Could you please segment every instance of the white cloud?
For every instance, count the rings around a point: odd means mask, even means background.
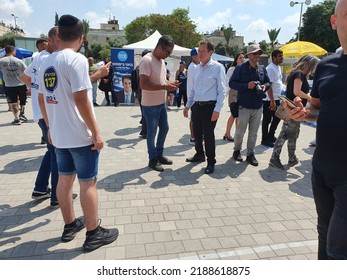
[[[14,20],[13,16],[10,15],[13,14],[17,17],[16,20],[16,24],[21,27],[23,27],[23,19],[27,18],[32,14],[33,10],[28,1],[26,0],[0,0],[0,17],[5,24],[9,24],[14,25]]]
[[[247,34],[247,38],[245,35],[245,42],[246,44],[254,40],[257,42],[264,40],[268,41],[268,37],[267,30],[271,28],[269,22],[268,22],[263,19],[258,19],[254,21],[253,21],[246,27],[245,32],[246,30],[245,34]]]
[[[115,7],[119,7],[123,10],[128,10],[130,16],[131,12],[131,9],[149,9],[156,8],[157,6],[157,1],[155,0],[112,0],[111,5]]]
[[[287,25],[298,26],[299,22],[300,14],[301,13],[297,12],[292,15],[286,17],[280,22],[284,25]]]
[[[239,14],[237,17],[238,20],[243,21],[250,20],[251,18],[252,17],[248,14]]]
[[[243,4],[249,5],[256,4],[262,5],[267,3],[267,1],[265,0],[237,0],[237,2],[239,2]]]
[[[278,41],[281,43],[285,43],[289,41],[292,37],[294,37],[296,32],[298,31],[299,19],[300,15],[298,11],[292,15],[290,15],[286,17],[282,20],[276,23],[279,25],[273,28],[281,28],[281,30],[278,37]]]
[[[197,25],[198,31],[201,32],[208,32],[210,33],[219,27],[224,26],[222,25],[226,26],[230,23],[230,19],[232,18],[231,12],[230,8],[223,12],[218,12],[214,14],[207,18],[199,17],[193,20]]]
[[[97,14],[98,13],[92,12],[89,12],[85,13],[85,19],[89,21],[89,24],[91,28],[98,29],[100,28],[100,23],[107,23],[108,19],[107,17],[102,17]]]
[[[198,2],[200,2],[204,5],[209,5],[213,3],[213,0],[198,0]]]

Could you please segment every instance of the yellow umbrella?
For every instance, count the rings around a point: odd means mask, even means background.
[[[321,56],[326,54],[327,52],[326,50],[315,44],[310,42],[304,41],[297,41],[285,45],[279,48],[283,51],[284,57],[299,57],[303,56],[307,54],[312,54],[317,56]]]

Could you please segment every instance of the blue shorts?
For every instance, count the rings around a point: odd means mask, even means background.
[[[77,174],[79,181],[87,181],[96,180],[98,172],[99,150],[92,150],[92,145],[83,147],[75,148],[70,148],[64,149],[56,148],[56,155],[59,175],[66,175]]]

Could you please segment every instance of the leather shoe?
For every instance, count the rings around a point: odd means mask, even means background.
[[[252,155],[248,155],[246,159],[247,162],[253,166],[258,166],[258,164],[259,164],[254,155],[255,154],[250,154]]]
[[[242,162],[243,160],[242,156],[241,155],[240,150],[235,150],[233,153],[233,158],[237,161]]]
[[[208,164],[205,170],[205,174],[212,174],[214,171],[214,165],[212,165]]]
[[[205,157],[204,155],[200,155],[196,154],[192,157],[188,158],[186,158],[186,162],[203,162],[205,161]]]
[[[158,160],[159,159],[152,159],[154,160],[150,160],[148,166],[152,169],[156,171],[160,172],[164,171],[164,169],[161,164]]]
[[[173,163],[173,161],[164,156],[158,156],[158,160],[161,164],[168,165],[172,165]]]

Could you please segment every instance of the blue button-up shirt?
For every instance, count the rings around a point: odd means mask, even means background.
[[[193,105],[194,102],[201,101],[217,101],[214,110],[216,112],[220,112],[223,105],[226,93],[226,84],[225,69],[223,65],[211,59],[204,67],[200,63],[196,68],[194,72],[193,82],[192,89],[187,102],[186,107],[189,108]]]

